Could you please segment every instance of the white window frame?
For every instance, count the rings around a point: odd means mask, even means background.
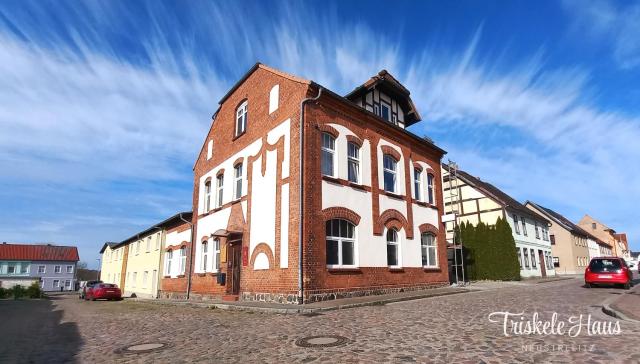
[[[181,249],[180,247],[179,265],[179,269],[180,275],[184,275],[186,271],[186,256],[187,252],[186,251],[186,247],[182,247]]]
[[[330,235],[325,236],[325,245],[328,240],[336,241],[338,245],[338,264],[329,264],[327,261],[327,268],[353,268],[358,267],[357,254],[357,231],[356,227],[357,226],[346,220],[337,218],[329,220],[324,224],[331,222],[332,224],[337,222],[340,226],[340,221],[344,221],[353,227],[353,236],[351,237],[336,236]],[[353,264],[344,264],[343,259],[343,247],[344,243],[352,243],[353,247]],[[338,235],[343,235],[340,230]]]
[[[142,284],[142,288],[147,288],[148,275],[149,273],[148,271],[144,271],[143,273]]]
[[[38,268],[38,272],[39,274],[46,273],[46,265],[39,265]]]
[[[208,241],[203,241],[201,244],[201,271],[206,272],[208,268],[208,245],[209,247]]]
[[[214,266],[213,269],[215,272],[219,271],[221,267],[220,268],[221,247],[220,240],[216,238],[216,239],[213,240],[213,258],[212,265]]]
[[[392,193],[397,193],[397,177],[398,161],[392,155],[388,154],[383,154],[383,187],[385,191]],[[393,178],[392,190],[387,189],[386,180],[385,176],[388,172]],[[384,162],[388,160],[392,161],[394,168],[392,169],[386,167]]]
[[[132,282],[131,286],[134,288],[136,288],[137,284],[137,272],[133,272],[132,277]]]
[[[238,164],[234,166],[234,200],[238,200],[242,197],[243,189],[243,163],[238,163]]]
[[[235,136],[237,137],[245,133],[247,128],[248,108],[248,100],[246,100],[236,109]]]
[[[173,257],[173,250],[170,250],[165,253],[165,276],[171,276],[172,274],[171,269]]]
[[[58,279],[54,279],[52,283],[52,286],[55,288],[59,288],[60,286],[60,280]]]
[[[349,142],[347,144],[347,178],[350,182],[358,184],[360,183],[360,147],[357,143]],[[351,167],[353,164],[355,171],[355,180],[351,178],[350,173],[352,169]],[[350,152],[354,151],[354,153]]]
[[[423,266],[425,268],[438,268],[438,261],[437,236],[430,232],[426,232],[421,234],[421,249],[422,261],[424,261],[425,253],[426,251],[427,262],[426,266],[424,263]],[[433,237],[433,245],[424,244],[426,243],[423,239],[424,236],[429,236]],[[433,250],[435,262],[430,262],[429,255],[429,250]]]
[[[224,191],[224,174],[222,174],[216,177],[216,207],[218,208],[222,206],[224,201],[223,195]]]
[[[209,212],[211,209],[211,180],[205,182],[204,189],[204,200],[204,212]]]
[[[414,168],[414,196],[415,200],[420,201],[422,201],[422,172],[419,168]]]
[[[61,266],[60,265],[56,265],[54,268],[54,273],[57,274],[61,274],[62,272]]]
[[[525,247],[524,249],[523,247],[523,251],[524,261],[525,265],[524,265],[526,270],[529,270],[530,268],[529,253],[529,249]]]
[[[139,239],[136,243],[136,255],[138,255],[140,251],[140,248],[141,242]]]
[[[148,254],[151,250],[151,241],[152,237],[150,236],[149,235],[146,239],[146,251]]]
[[[519,264],[520,266],[520,270],[523,270],[524,266],[523,266],[522,249],[519,247],[517,247],[517,251]]]
[[[518,217],[516,214],[513,214],[512,216],[514,224],[515,233],[519,235],[520,235],[520,229]]]
[[[73,265],[67,265],[66,268],[66,273],[70,274],[74,272],[74,268]]]
[[[528,234],[526,224],[526,218],[521,216],[522,231],[524,236],[528,236]]]
[[[391,268],[398,268],[402,266],[401,257],[399,231],[393,228],[387,230],[385,234],[386,242],[386,246],[385,246],[387,250],[386,254],[387,258],[387,266]],[[396,252],[396,264],[394,265],[389,264],[389,259],[388,248],[390,245],[395,246]],[[388,235],[391,230],[395,233],[395,241],[390,240]]]
[[[431,173],[427,173],[427,202],[432,205],[435,205],[435,201],[434,186],[435,176]]]
[[[161,233],[159,232],[157,233],[156,234],[156,239],[155,250],[159,250],[161,245]]]
[[[321,142],[321,173],[326,176],[335,177],[336,170],[335,166],[336,142],[336,138],[332,135],[323,131]],[[330,157],[331,165],[331,169],[330,174],[325,173],[324,156],[326,152]],[[325,146],[325,141],[330,141],[330,146]]]
[[[392,121],[392,112],[391,105],[383,101],[381,101],[380,104],[380,109],[379,116],[384,120],[390,122]],[[386,117],[383,115],[383,110],[385,107],[388,111],[388,118],[384,118]]]
[[[534,249],[530,249],[531,257],[531,263],[532,269],[537,269],[536,258],[536,251]]]

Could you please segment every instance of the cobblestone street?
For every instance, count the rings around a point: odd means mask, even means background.
[[[624,291],[611,288],[585,289],[580,278],[539,284],[522,283],[457,295],[437,297],[375,306],[332,311],[312,316],[268,314],[189,307],[182,307],[136,302],[83,302],[72,296],[53,300],[55,310],[63,310],[62,323],[76,323],[82,340],[75,358],[80,362],[168,362],[177,363],[200,362],[368,362],[568,362],[589,363],[640,362],[640,350],[634,342],[640,331],[640,324],[620,321],[622,333],[616,336],[589,336],[585,327],[577,337],[536,335],[504,337],[502,323],[491,323],[487,317],[493,311],[525,312],[529,316],[538,311],[541,320],[550,320],[553,312],[559,312],[559,320],[567,320],[568,316],[584,315],[584,324],[590,313],[594,321],[617,321],[603,314],[599,306]],[[296,340],[315,335],[339,335],[348,339],[347,343],[339,347],[307,348],[296,346]],[[165,342],[169,347],[158,351],[136,354],[118,354],[117,349],[131,344]]]

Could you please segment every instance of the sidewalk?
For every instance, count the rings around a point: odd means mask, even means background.
[[[384,295],[376,295],[347,298],[312,303],[310,304],[299,305],[246,301],[229,302],[225,301],[197,301],[135,298],[131,299],[140,302],[170,305],[185,305],[199,307],[235,310],[240,310],[286,314],[309,314],[317,312],[367,306],[383,305],[388,303],[442,296],[465,293],[469,292],[472,290],[458,287],[445,287],[424,290],[403,292]]]
[[[640,285],[636,285],[633,289],[618,296],[607,305],[605,305],[605,313],[624,320],[640,322]]]

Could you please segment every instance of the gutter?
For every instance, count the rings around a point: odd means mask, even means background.
[[[190,254],[188,276],[187,280],[187,284],[186,299],[188,300],[190,296],[191,285],[192,277],[193,255],[193,251],[194,235],[193,223],[190,221],[184,219],[182,213],[179,214],[179,219],[184,222],[189,224],[191,232],[190,243]]]
[[[299,255],[298,266],[298,303],[303,305],[303,294],[304,290],[303,279],[303,227],[304,205],[304,107],[307,102],[318,100],[322,94],[323,88],[319,85],[318,95],[312,98],[306,98],[301,101],[300,106],[299,140],[299,149],[300,153],[299,166],[299,210],[300,216],[299,221],[298,244]]]

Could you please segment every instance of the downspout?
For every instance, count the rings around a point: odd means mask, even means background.
[[[190,252],[189,267],[187,279],[187,284],[186,299],[188,300],[190,297],[190,293],[192,276],[193,256],[194,234],[193,223],[184,219],[182,213],[180,213],[179,216],[180,220],[184,222],[189,224],[191,232],[190,243]]]
[[[299,149],[300,153],[299,164],[299,212],[300,216],[299,221],[298,246],[299,253],[298,268],[298,303],[303,304],[303,294],[304,290],[303,279],[303,232],[304,200],[304,106],[309,101],[315,101],[319,99],[322,93],[323,88],[319,87],[318,93],[316,97],[303,99],[300,104],[299,142]]]

